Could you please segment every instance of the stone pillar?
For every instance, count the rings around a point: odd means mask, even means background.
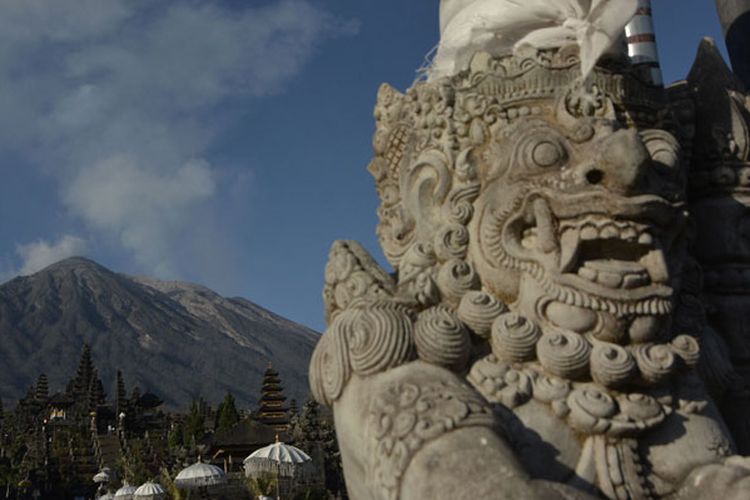
[[[750,0],[716,0],[717,7],[733,69],[735,73],[742,81],[746,87],[750,88]]]
[[[634,17],[626,26],[625,31],[628,48],[628,54],[635,65],[644,67],[644,69],[650,77],[651,82],[657,85],[663,85],[662,73],[660,67],[650,0],[639,0],[638,5],[638,9]]]

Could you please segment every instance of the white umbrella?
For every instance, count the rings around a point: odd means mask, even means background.
[[[181,488],[197,488],[218,485],[226,483],[227,479],[223,470],[216,466],[209,464],[198,462],[180,471],[176,477],[175,484]]]
[[[134,500],[161,500],[166,497],[166,492],[160,484],[151,482],[146,482],[135,490],[133,497]]]
[[[98,500],[114,500],[115,498],[115,497],[112,493],[108,493],[104,495],[103,495],[98,498]]]
[[[276,472],[281,476],[293,476],[297,466],[311,461],[310,456],[300,449],[277,440],[277,442],[256,451],[243,460],[243,464],[245,465],[246,475],[268,472]]]
[[[116,491],[114,496],[115,500],[133,500],[133,496],[136,491],[136,487],[130,485],[125,482],[122,487]]]
[[[99,484],[103,483],[107,483],[110,481],[110,477],[108,471],[103,470],[94,475],[93,478],[93,482]]]
[[[295,469],[300,465],[311,461],[310,456],[298,448],[280,442],[276,435],[276,443],[257,450],[244,459],[243,463],[245,467],[246,477],[255,476],[261,473],[276,473],[276,495],[279,499],[279,477],[294,477]]]

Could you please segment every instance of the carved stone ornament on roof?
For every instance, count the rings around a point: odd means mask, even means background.
[[[502,498],[632,499],[651,498],[747,498],[750,494],[750,460],[736,455],[750,444],[747,421],[747,377],[731,363],[733,341],[750,352],[750,340],[727,331],[711,310],[706,311],[701,265],[701,242],[689,239],[693,173],[743,161],[742,123],[747,124],[747,101],[740,89],[720,84],[719,110],[701,108],[699,96],[714,80],[680,84],[668,90],[649,84],[624,56],[606,55],[582,81],[579,43],[556,48],[524,46],[505,56],[477,51],[462,73],[416,84],[404,94],[384,84],[376,108],[375,157],[369,167],[381,199],[377,235],[394,272],[389,275],[356,242],[335,242],[326,272],[324,294],[329,327],[316,348],[310,367],[311,388],[317,401],[332,406],[349,494],[353,499]],[[712,154],[730,143],[705,132],[695,113],[716,113],[715,124],[732,132],[731,156]]]

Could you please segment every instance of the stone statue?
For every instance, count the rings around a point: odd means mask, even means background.
[[[582,69],[582,43],[565,38],[558,46],[515,45],[511,52],[475,51],[463,71],[415,84],[405,95],[384,84],[376,108],[375,158],[369,166],[381,200],[378,237],[395,273],[384,272],[358,243],[345,240],[334,243],[326,270],[324,296],[329,327],[316,348],[310,367],[311,390],[318,401],[332,407],[349,493],[353,499],[708,498],[740,499],[750,497],[750,460],[737,455],[748,447],[747,381],[729,359],[735,333],[741,346],[750,346],[742,328],[745,296],[723,302],[704,299],[703,293],[716,290],[708,272],[704,291],[701,264],[741,253],[736,271],[743,280],[750,245],[716,218],[727,213],[742,228],[749,203],[738,195],[748,178],[750,101],[728,70],[716,72],[718,54],[704,45],[689,80],[667,89],[655,85],[621,53],[606,54],[588,73]]]

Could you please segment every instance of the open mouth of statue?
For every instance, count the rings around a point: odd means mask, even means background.
[[[671,297],[670,275],[666,259],[676,228],[676,210],[660,198],[651,196],[632,199],[618,199],[610,194],[610,199],[593,196],[584,200],[571,198],[554,201],[539,195],[527,196],[520,212],[508,219],[503,230],[503,239],[510,255],[522,261],[535,261],[542,266],[545,275],[560,285],[580,290],[599,297],[629,301],[653,297]]]

